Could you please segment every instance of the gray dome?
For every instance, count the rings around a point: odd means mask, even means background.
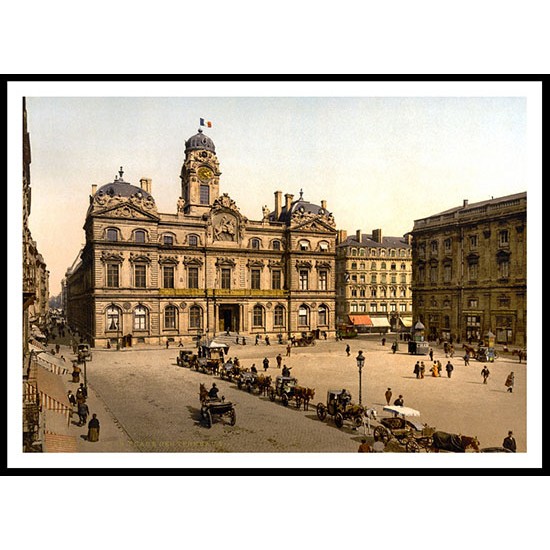
[[[139,187],[133,185],[123,180],[122,175],[123,174],[122,169],[119,171],[120,177],[116,178],[112,183],[108,183],[100,187],[96,192],[96,196],[100,197],[104,195],[107,195],[111,197],[118,196],[125,198],[128,198],[135,195],[139,198],[145,199],[150,198],[154,201],[152,195]]]
[[[207,150],[215,153],[215,147],[213,141],[207,136],[199,129],[197,134],[189,138],[185,143],[185,152],[193,150]]]
[[[291,219],[293,214],[297,211],[306,213],[319,214],[325,214],[328,212],[320,206],[309,202],[302,199],[302,194],[298,200],[294,201],[290,204],[290,208],[287,210],[286,206],[282,208],[280,216],[278,221],[282,221],[287,222]]]

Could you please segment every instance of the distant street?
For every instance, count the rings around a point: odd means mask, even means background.
[[[379,416],[389,414],[382,411],[386,388],[392,387],[393,400],[402,393],[405,405],[419,410],[421,415],[417,420],[445,431],[478,437],[482,447],[500,446],[509,429],[514,431],[519,452],[526,451],[526,365],[513,356],[502,356],[488,364],[491,374],[486,385],[482,383],[481,371],[483,363],[473,360],[465,367],[461,346],[456,346],[452,378],[447,378],[444,368],[448,360],[439,346],[434,346],[434,358],[443,364],[442,378],[431,377],[429,356],[410,356],[403,341],[395,355],[390,348],[394,338],[391,334],[383,347],[378,336],[360,337],[339,342],[319,340],[314,347],[292,348],[291,357],[286,357],[284,345],[231,345],[228,356],[239,357],[242,366],[250,367],[253,362],[261,373],[265,355],[271,360],[267,373],[274,377],[281,372],[276,366],[275,356],[280,353],[300,385],[315,388],[316,393],[308,411],[298,410],[292,404],[287,408],[280,403],[237,389],[237,384],[175,365],[178,347],[153,349],[95,350],[93,360],[87,364],[88,384],[109,409],[137,452],[356,452],[364,429],[354,430],[348,421],[341,430],[337,428],[330,416],[323,422],[317,418],[315,407],[318,402],[326,402],[327,390],[347,388],[352,394],[353,402],[358,402],[359,375],[355,358],[359,349],[364,351],[366,361],[362,373],[362,402],[375,407]],[[237,421],[235,427],[215,417],[212,429],[206,428],[200,417],[199,384],[204,382],[209,389],[214,380],[226,399],[236,403]],[[424,379],[417,380],[412,370],[417,360],[423,360],[427,366]],[[507,392],[503,382],[513,369],[516,381],[513,394]],[[350,343],[351,355],[347,356],[345,346]]]

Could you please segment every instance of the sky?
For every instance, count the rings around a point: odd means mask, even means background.
[[[92,184],[103,185],[112,181],[122,165],[125,180],[137,186],[141,177],[152,178],[152,193],[160,213],[174,213],[181,190],[180,170],[184,159],[185,141],[198,131],[200,117],[213,124],[203,131],[214,141],[221,171],[220,192],[229,194],[246,218],[261,219],[263,204],[273,209],[275,190],[293,194],[318,205],[324,199],[333,215],[338,229],[368,233],[379,227],[385,236],[400,236],[411,230],[416,220],[462,204],[465,198],[471,203],[528,190],[530,176],[528,119],[532,89],[500,83],[486,90],[464,83],[442,88],[440,83],[377,86],[373,83],[316,83],[232,86],[228,83],[180,83],[179,87],[148,83],[65,83],[21,83],[11,96],[26,95],[32,159],[31,168],[32,205],[29,227],[50,272],[50,295],[60,293],[60,283],[85,241],[83,228]]]

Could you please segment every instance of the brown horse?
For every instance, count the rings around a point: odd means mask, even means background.
[[[199,398],[201,402],[208,401],[209,397],[209,395],[208,391],[203,383],[200,383],[199,394]]]
[[[517,355],[520,363],[522,362],[522,359],[526,361],[527,355],[527,354],[526,350],[518,349],[514,350],[512,352],[513,355]]]
[[[470,448],[475,452],[479,452],[479,442],[476,436],[473,437],[447,433],[445,432],[437,431],[432,434],[432,443],[428,450],[432,452],[438,452],[442,451],[453,452],[465,452]]]
[[[257,387],[259,391],[259,395],[267,395],[268,391],[271,386],[271,382],[272,382],[271,376],[267,376],[263,374],[259,374],[256,381],[256,387]]]

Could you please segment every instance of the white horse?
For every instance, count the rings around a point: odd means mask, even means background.
[[[377,420],[377,412],[375,408],[366,408],[365,413],[363,416],[363,426],[365,435],[370,435],[371,433],[371,420]]]

